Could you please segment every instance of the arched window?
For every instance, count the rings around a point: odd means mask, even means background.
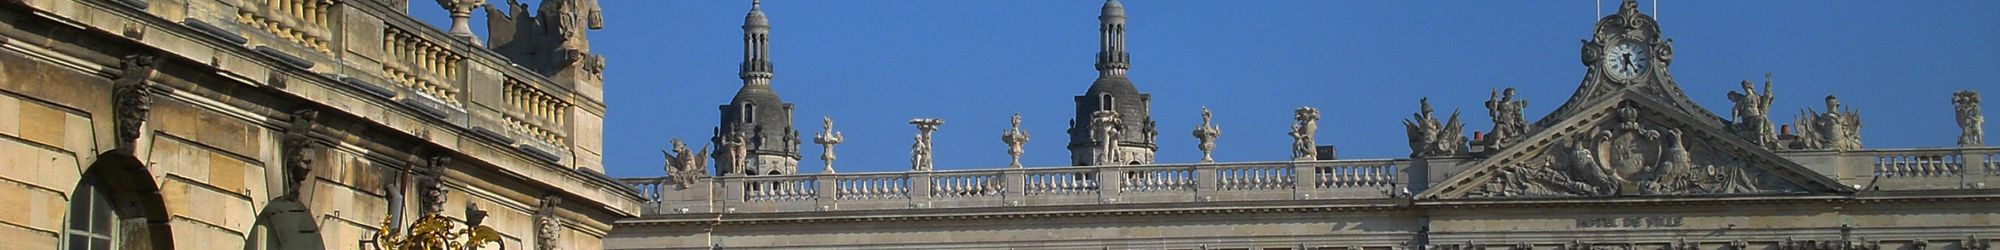
[[[1100,110],[1113,110],[1115,102],[1114,101],[1114,97],[1107,93],[1100,95]]]
[[[753,118],[755,115],[755,104],[750,103],[746,103],[743,107],[741,114],[741,123],[752,123],[754,119]]]
[[[117,249],[120,240],[116,226],[118,219],[106,191],[95,178],[85,178],[72,193],[72,198],[69,202],[70,208],[64,238],[65,249],[83,250],[100,249]]]

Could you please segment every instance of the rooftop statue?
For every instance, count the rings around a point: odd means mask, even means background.
[[[934,118],[919,118],[908,121],[911,124],[917,126],[919,133],[914,136],[915,142],[912,147],[912,171],[921,171],[925,172],[932,171],[933,167],[932,152],[932,135],[944,121]]]
[[[585,31],[604,28],[602,11],[596,0],[542,0],[534,16],[530,16],[527,6],[515,0],[508,0],[505,12],[490,6],[485,7],[488,17],[488,36],[492,50],[510,59],[515,63],[545,75],[552,76],[581,69],[600,80],[604,62],[601,56],[591,53]]]
[[[1415,113],[1413,120],[1404,120],[1407,135],[1412,152],[1411,157],[1416,158],[1430,156],[1451,156],[1460,155],[1465,152],[1464,138],[1460,135],[1463,125],[1458,119],[1459,113],[1455,110],[1447,123],[1441,123],[1432,115],[1433,109],[1426,98],[1420,98],[1420,112]]]
[[[1293,160],[1313,160],[1317,159],[1317,152],[1315,148],[1314,136],[1317,128],[1316,122],[1320,116],[1320,112],[1311,107],[1303,106],[1295,110],[1295,123],[1292,128],[1290,135],[1294,138],[1293,149]]]
[[[1017,168],[1023,167],[1019,159],[1024,152],[1023,147],[1029,140],[1029,134],[1020,128],[1021,121],[1021,114],[1015,113],[1011,119],[1011,123],[1012,127],[1004,131],[1001,140],[1008,145],[1008,149],[1007,153],[1010,155],[1011,159],[1010,167]]]
[[[844,140],[844,136],[840,132],[832,131],[833,123],[829,117],[823,117],[823,131],[815,135],[814,139],[814,143],[822,145],[823,151],[821,158],[824,162],[824,166],[823,173],[830,174],[835,173],[833,166],[833,162],[836,158],[834,151],[834,146],[839,144]]]
[[[666,160],[666,172],[670,181],[674,182],[675,186],[680,189],[686,189],[701,176],[706,174],[707,170],[706,156],[709,150],[708,145],[704,145],[699,151],[691,151],[679,138],[673,138],[670,143],[672,147],[671,151],[663,150],[662,152]]]
[[[1199,142],[1198,147],[1202,152],[1201,163],[1213,163],[1212,152],[1216,146],[1215,141],[1222,133],[1219,127],[1212,123],[1212,119],[1211,112],[1204,106],[1201,113],[1202,123],[1193,131],[1193,135]]]
[[[1109,165],[1121,163],[1118,139],[1124,132],[1120,125],[1122,121],[1120,113],[1112,110],[1101,110],[1093,113],[1092,126],[1094,134],[1100,142],[1096,162],[1092,165]]]
[[[1729,99],[1735,103],[1731,112],[1734,119],[1731,129],[1740,137],[1768,148],[1777,148],[1778,144],[1776,135],[1768,118],[1769,107],[1774,99],[1771,89],[1770,75],[1766,73],[1766,80],[1764,84],[1764,93],[1759,94],[1748,79],[1741,82],[1742,93],[1731,91],[1728,95]]]
[[[1510,86],[1503,91],[1492,91],[1490,97],[1485,103],[1494,126],[1483,143],[1487,151],[1496,151],[1526,136],[1526,130],[1527,124],[1522,112],[1528,101],[1516,99],[1516,90]]]
[[[1821,149],[1852,150],[1861,149],[1861,143],[1859,133],[1860,122],[1858,112],[1851,109],[1843,109],[1836,96],[1830,95],[1825,98],[1827,113],[1820,113],[1809,108],[1805,110],[1796,121],[1799,136],[1791,146],[1795,149]]]
[[[1956,120],[1961,129],[1961,134],[1958,141],[1958,145],[1963,146],[1983,146],[1983,117],[1980,106],[1980,96],[1976,91],[1970,90],[1962,90],[1954,93],[1952,99],[1956,112]]]
[[[748,173],[755,173],[746,166],[749,147],[749,136],[746,131],[750,130],[745,126],[723,131],[718,131],[721,143],[721,149],[725,152],[723,160],[718,167],[720,170],[718,175],[740,175]]]

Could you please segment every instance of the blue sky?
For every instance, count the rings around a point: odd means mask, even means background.
[[[1482,103],[1492,88],[1519,87],[1530,119],[1540,118],[1565,100],[1584,76],[1577,43],[1588,36],[1597,14],[1615,12],[1616,1],[1604,1],[1601,11],[1588,1],[1126,1],[1132,79],[1138,88],[1153,95],[1152,114],[1161,129],[1159,163],[1192,162],[1200,157],[1189,132],[1199,121],[1199,108],[1207,105],[1224,131],[1214,158],[1220,161],[1263,161],[1287,159],[1292,108],[1313,105],[1323,113],[1318,142],[1339,146],[1341,158],[1394,158],[1408,154],[1400,121],[1417,110],[1416,99],[1428,96],[1442,115],[1463,109],[1468,132],[1490,128]],[[836,169],[843,172],[903,171],[909,168],[910,117],[938,117],[947,122],[934,137],[938,170],[1003,167],[1009,161],[999,137],[1011,114],[1020,112],[1031,135],[1023,161],[1029,167],[1066,165],[1066,120],[1072,116],[1073,101],[1094,79],[1098,1],[817,1],[775,0],[763,2],[773,27],[774,88],[794,105],[802,138],[818,131],[818,117],[831,116],[848,141],[837,147]],[[1726,93],[1740,81],[1774,73],[1777,99],[1772,116],[1787,124],[1802,108],[1821,108],[1821,98],[1832,93],[1862,113],[1862,139],[1869,149],[1952,146],[1958,133],[1948,96],[1960,88],[2000,95],[2000,5],[2000,1],[1675,1],[1657,3],[1664,34],[1675,41],[1676,60],[1668,69],[1691,98],[1714,111],[1727,114]],[[735,77],[742,51],[740,26],[749,1],[666,1],[602,0],[608,28],[590,33],[594,51],[608,57],[605,166],[612,176],[661,176],[661,150],[675,136],[700,146],[720,118],[716,106],[727,102],[742,82]],[[412,1],[411,14],[444,25],[445,13],[427,1]],[[802,145],[801,172],[818,172],[820,146]],[[1642,2],[1641,11],[1654,14],[1653,2]]]

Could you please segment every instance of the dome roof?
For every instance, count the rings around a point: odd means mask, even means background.
[[[1116,0],[1108,0],[1103,6],[1101,16],[1106,17],[1124,17],[1124,9],[1121,3]]]
[[[754,0],[750,12],[746,15],[745,26],[748,27],[765,27],[769,26],[768,20],[764,13],[761,10],[760,3]]]
[[[1084,92],[1089,95],[1109,94],[1113,96],[1124,98],[1133,98],[1137,97],[1141,94],[1128,78],[1102,78],[1098,79]]]
[[[783,103],[769,84],[744,84],[731,100],[731,104],[744,103],[754,103],[762,105],[774,105]]]

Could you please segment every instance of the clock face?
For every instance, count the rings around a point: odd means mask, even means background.
[[[1625,42],[1627,43],[1620,43],[1607,49],[1603,55],[1605,57],[1600,61],[1605,65],[1603,67],[1612,78],[1619,80],[1630,80],[1646,72],[1650,66],[1649,55],[1647,50],[1643,47],[1635,43]]]

